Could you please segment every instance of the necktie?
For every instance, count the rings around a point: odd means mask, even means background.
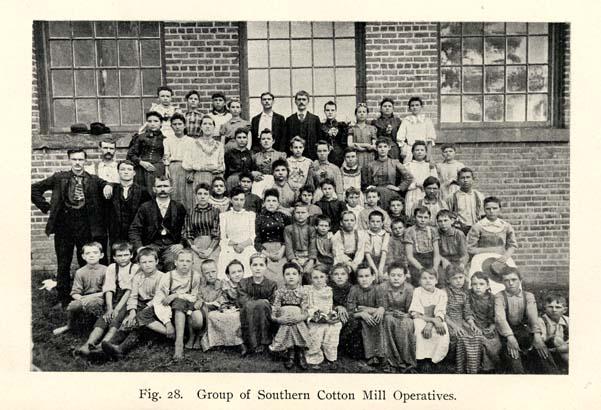
[[[85,200],[83,188],[82,179],[81,177],[75,177],[76,184],[75,186],[74,195],[74,199],[78,202]]]
[[[305,115],[303,114],[299,114],[299,119],[301,122],[304,121]]]

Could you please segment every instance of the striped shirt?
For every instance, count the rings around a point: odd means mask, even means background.
[[[201,121],[203,114],[198,110],[193,110],[185,113],[187,136],[201,136]]]
[[[184,236],[186,239],[193,240],[198,237],[203,236],[208,236],[214,239],[219,239],[220,235],[219,226],[219,216],[220,210],[209,203],[206,208],[202,208],[197,205],[186,217],[184,228]]]

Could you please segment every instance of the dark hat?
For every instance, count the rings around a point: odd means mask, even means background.
[[[95,122],[90,124],[90,133],[91,135],[95,135],[110,134],[111,132],[110,128],[108,127],[104,124],[99,122]]]
[[[497,282],[502,282],[502,275],[504,271],[508,268],[507,264],[498,260],[498,258],[494,257],[489,257],[482,262],[481,268],[482,272],[489,274],[490,277]]]
[[[211,99],[219,98],[219,97],[223,99],[224,100],[226,100],[225,94],[221,92],[216,92],[212,94]]]
[[[74,134],[90,133],[87,125],[83,123],[75,123],[77,124],[72,124],[70,127],[70,132]]]

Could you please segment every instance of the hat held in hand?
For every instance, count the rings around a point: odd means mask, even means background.
[[[83,123],[75,123],[77,124],[72,124],[70,127],[70,132],[73,134],[88,134],[89,130],[87,125]]]
[[[110,128],[105,125],[105,124],[98,122],[94,122],[90,124],[90,134],[93,135],[97,135],[110,134],[111,132]]]
[[[502,274],[509,266],[504,262],[499,261],[497,257],[489,257],[482,262],[481,268],[482,272],[488,273],[492,279],[498,282],[502,282]]]

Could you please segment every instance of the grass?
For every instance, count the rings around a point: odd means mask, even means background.
[[[242,359],[235,348],[217,348],[207,352],[186,350],[184,359],[176,362],[172,359],[173,349],[172,342],[156,337],[150,337],[148,342],[136,348],[123,360],[117,362],[100,359],[91,360],[73,356],[73,350],[85,342],[93,326],[93,318],[82,319],[77,328],[60,336],[53,336],[52,330],[66,323],[67,316],[64,311],[50,309],[54,302],[54,293],[37,289],[39,283],[48,278],[48,274],[32,273],[32,336],[33,342],[32,363],[42,371],[71,371],[118,372],[288,372],[281,361],[275,360],[267,353]],[[345,357],[339,357],[337,373],[368,373],[377,371],[362,362]],[[452,373],[452,365],[443,365],[438,371],[445,373]],[[534,290],[538,301],[542,300],[543,293],[550,291]]]

